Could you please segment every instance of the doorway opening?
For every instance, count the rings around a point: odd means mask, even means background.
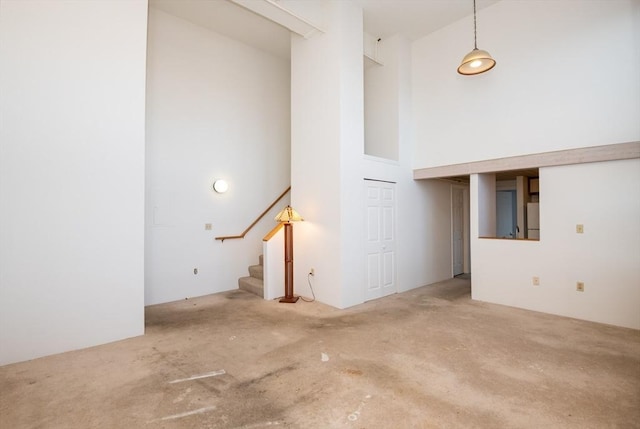
[[[451,212],[452,218],[451,229],[452,269],[452,276],[455,277],[465,275],[470,275],[470,242],[469,238],[470,234],[470,208],[469,187],[452,185],[451,190]]]
[[[496,237],[501,238],[516,238],[519,230],[517,223],[517,194],[516,190],[498,190],[496,194]]]

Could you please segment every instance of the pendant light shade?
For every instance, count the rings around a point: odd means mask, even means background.
[[[476,1],[474,0],[473,4],[474,8],[474,49],[465,56],[457,70],[461,75],[473,75],[485,72],[493,68],[496,64],[496,62],[487,51],[478,49],[477,46],[477,34],[476,11]]]
[[[496,62],[487,51],[475,48],[463,58],[461,65],[457,68],[459,74],[466,75],[472,75],[482,73],[489,70],[495,66]]]

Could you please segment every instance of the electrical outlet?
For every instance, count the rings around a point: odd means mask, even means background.
[[[206,223],[205,226],[205,230],[212,230],[212,224],[210,223]]]
[[[584,282],[577,282],[576,285],[576,290],[580,292],[584,292]]]
[[[581,234],[585,233],[584,232],[584,225],[582,224],[577,224],[576,227],[576,233]]]
[[[313,276],[315,275],[315,271],[314,268],[310,268],[309,273],[312,277]]]
[[[535,276],[532,279],[532,283],[534,286],[538,286],[540,284],[540,280],[539,277]]]

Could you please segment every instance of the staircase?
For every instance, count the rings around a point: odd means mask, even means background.
[[[239,289],[252,293],[261,297],[264,297],[263,272],[263,255],[259,255],[259,265],[254,265],[247,267],[250,275],[247,277],[243,277],[238,280]]]

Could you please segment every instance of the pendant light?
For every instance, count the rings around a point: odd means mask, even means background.
[[[495,66],[496,62],[487,51],[478,49],[477,46],[476,11],[476,0],[473,1],[474,11],[474,49],[464,57],[460,65],[457,70],[461,75],[473,75],[485,72],[491,69]]]

